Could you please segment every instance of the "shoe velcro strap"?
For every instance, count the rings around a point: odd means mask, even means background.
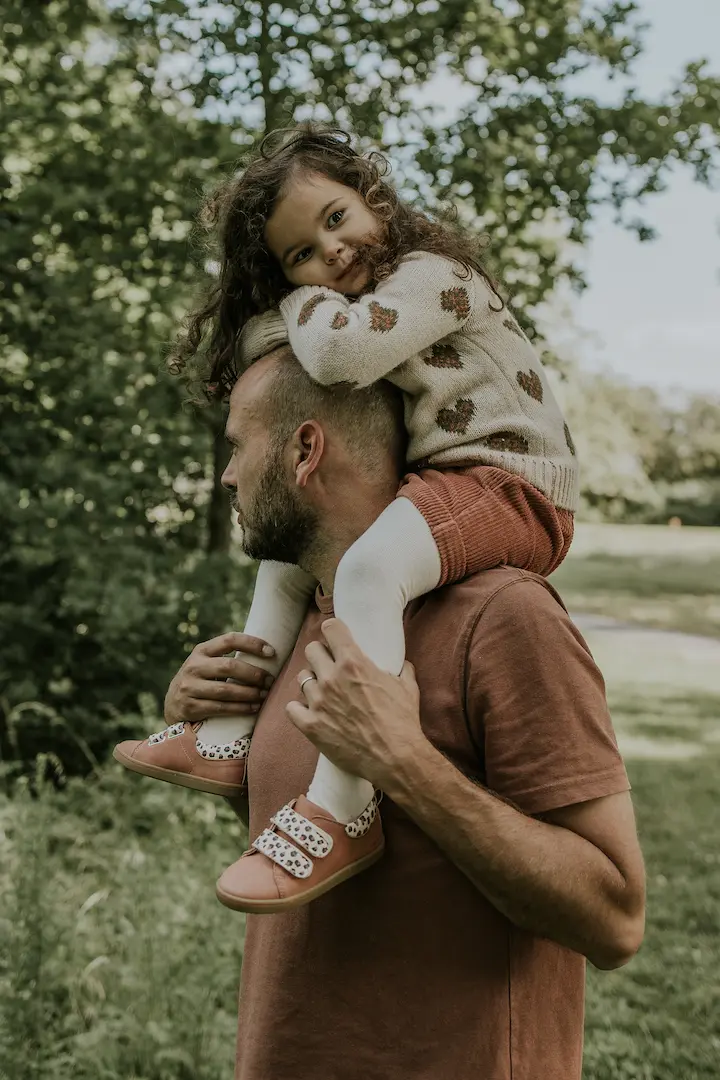
[[[294,840],[312,856],[318,858],[323,858],[329,854],[333,845],[333,839],[329,834],[299,813],[289,804],[280,809],[271,819],[275,825]]]
[[[161,731],[151,735],[148,738],[148,745],[156,745],[164,741],[169,738],[173,738],[181,736],[184,731],[184,723],[180,722],[169,726]]]
[[[303,879],[309,877],[312,872],[313,866],[311,861],[306,855],[287,840],[270,829],[266,829],[253,843],[252,847],[263,854],[296,878]]]

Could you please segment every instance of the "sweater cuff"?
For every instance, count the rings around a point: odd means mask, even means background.
[[[318,303],[331,299],[333,294],[332,290],[325,286],[300,286],[282,300],[280,304],[280,311],[288,327],[294,329],[298,326],[304,325],[304,321],[308,321],[311,312]],[[303,320],[301,316],[306,304],[309,304],[307,319]]]
[[[288,344],[288,335],[285,320],[276,308],[248,320],[241,333],[238,344],[238,356],[240,367],[245,368],[259,359],[283,345]]]

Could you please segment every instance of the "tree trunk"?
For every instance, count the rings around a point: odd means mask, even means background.
[[[208,513],[207,553],[228,553],[230,546],[232,524],[230,502],[228,493],[222,486],[220,481],[228,460],[228,447],[224,437],[225,419],[222,409],[218,407],[214,415],[213,462],[213,485]]]
[[[229,551],[232,528],[231,514],[228,504],[228,494],[222,487],[220,479],[227,463],[227,445],[224,439],[224,417],[219,411],[214,430],[213,457],[213,486],[208,515],[208,532],[207,549],[208,553]],[[264,108],[265,134],[282,123],[282,97],[271,90],[270,85],[276,66],[272,40],[269,33],[271,21],[269,13],[270,0],[262,0],[261,11],[261,29],[258,44],[258,61],[261,77],[262,93]]]
[[[275,56],[273,50],[274,43],[269,33],[271,21],[269,13],[270,0],[262,0],[261,26],[258,55],[258,64],[260,72],[264,109],[265,135],[281,124],[282,105],[280,96],[272,91],[270,87],[271,80],[276,70]]]

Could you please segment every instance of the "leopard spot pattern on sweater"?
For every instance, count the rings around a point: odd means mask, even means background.
[[[446,341],[439,341],[433,345],[429,356],[424,357],[424,362],[429,366],[440,368],[449,368],[460,369],[464,366],[460,358],[460,355],[457,349]]]
[[[569,428],[566,422],[564,426],[565,441],[570,452],[575,457],[577,453],[576,448],[569,429]]]
[[[516,321],[510,317],[503,319],[503,326],[523,340],[526,340],[525,336]]]
[[[483,444],[490,449],[506,453],[523,454],[529,454],[530,450],[529,444],[527,439],[517,433],[505,431],[492,434],[482,440]]]
[[[453,434],[465,434],[476,410],[475,405],[471,399],[458,399],[453,409],[444,408],[438,411],[437,422],[442,429]]]
[[[469,317],[471,310],[470,298],[467,289],[462,286],[456,286],[442,292],[440,297],[442,310],[454,314],[459,322]]]
[[[309,298],[302,306],[298,315],[297,324],[302,327],[308,323],[315,310],[326,298],[325,294],[319,293]]]
[[[371,301],[369,305],[370,317],[370,326],[372,330],[379,332],[385,333],[394,328],[398,321],[399,317],[399,312],[393,308],[384,307],[375,301]]]
[[[523,371],[521,370],[516,373],[516,378],[519,385],[528,395],[538,402],[542,403],[543,399],[543,388],[542,383],[538,375],[535,371]]]

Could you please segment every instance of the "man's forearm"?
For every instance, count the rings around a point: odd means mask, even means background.
[[[582,953],[599,968],[617,967],[631,956],[636,918],[635,902],[620,871],[597,847],[569,830],[529,817],[466,778],[427,741],[395,769],[392,780],[384,786],[388,795],[406,811],[497,909],[518,927]]]

